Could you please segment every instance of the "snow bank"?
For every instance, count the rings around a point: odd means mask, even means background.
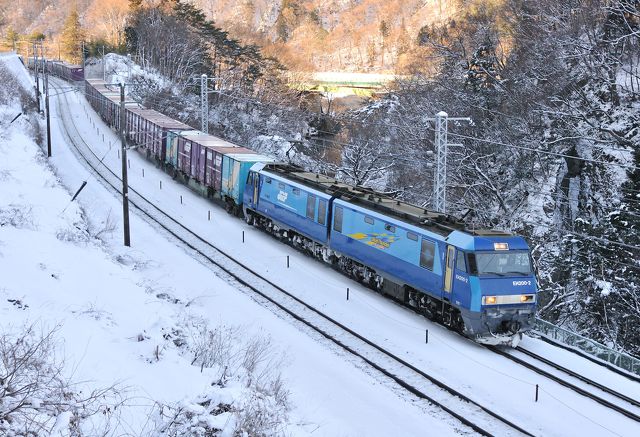
[[[35,83],[29,75],[20,57],[15,52],[10,52],[6,53],[0,53],[0,65],[4,66],[13,76],[24,90],[34,95],[34,91]]]

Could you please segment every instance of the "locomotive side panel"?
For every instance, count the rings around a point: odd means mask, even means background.
[[[269,218],[281,228],[290,229],[313,240],[323,244],[327,244],[328,213],[328,205],[330,198],[327,194],[306,187],[276,175],[265,173],[260,173],[258,203],[256,211],[263,216]]]
[[[438,298],[442,297],[443,243],[441,237],[435,234],[431,234],[392,218],[350,203],[338,199],[333,201],[333,215],[330,244],[332,250],[355,260],[374,269],[378,274],[401,285],[407,285]]]

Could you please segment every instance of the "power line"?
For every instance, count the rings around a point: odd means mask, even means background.
[[[533,190],[529,188],[522,188],[522,191],[529,193],[539,194],[550,197],[556,204],[567,205],[569,206],[573,204],[569,197],[560,192],[553,193],[548,191],[543,191]],[[630,204],[640,208],[640,200],[627,199],[623,201],[621,199],[621,204]],[[636,217],[640,217],[640,215],[634,213],[630,211],[617,208],[620,213],[627,214]],[[449,188],[458,189],[465,189],[465,186],[455,185],[448,185]],[[612,204],[611,209],[615,208]]]
[[[629,164],[624,164],[579,157],[550,151],[504,143],[494,140],[490,140],[461,134],[451,133],[450,135],[474,141],[482,142],[494,145],[554,156],[573,159],[588,162],[614,166],[636,170],[640,168]],[[346,121],[350,123],[368,124],[368,126],[375,125],[405,129],[409,127],[387,123],[374,123],[351,119],[340,118],[327,114],[318,114],[307,112],[297,109],[282,106],[277,104],[261,102],[251,98],[232,95],[220,90],[218,94],[226,97],[251,103],[257,106],[272,106],[280,110],[291,112],[295,111],[298,113],[308,114],[316,117],[319,115],[339,121]],[[610,150],[627,153],[631,153],[632,150],[615,148]],[[435,133],[436,129],[426,125],[422,125],[420,129],[426,129]],[[333,132],[329,132],[316,129],[317,131],[332,135],[336,134]],[[424,124],[425,119],[416,123]]]
[[[640,247],[631,245],[621,242],[602,238],[577,232],[569,231],[567,229],[567,233],[560,235],[566,237],[573,237],[575,236],[586,239],[599,241],[605,243],[607,243],[630,249],[636,251],[640,251]],[[534,226],[539,226],[557,231],[561,230],[550,225],[543,223],[524,220],[519,221],[524,224],[528,224]],[[492,214],[496,213],[483,209],[475,208],[464,205],[464,209],[469,209],[473,211],[482,212]]]
[[[260,106],[273,106],[281,110],[291,112],[296,111],[297,113],[304,112],[296,109],[284,107],[278,105],[260,102],[249,98],[232,95],[225,93],[220,93],[226,97],[245,101]],[[322,144],[312,143],[314,147],[330,147],[325,143],[331,143],[342,147],[356,145],[353,143],[345,143],[328,139],[321,139]],[[466,136],[458,134],[452,133],[452,135],[499,145],[512,146],[488,140]],[[559,156],[570,156],[553,152],[543,151],[536,149],[528,148],[517,146],[512,147],[533,151],[539,153],[544,153]],[[589,162],[592,162],[615,165],[621,165],[619,164],[606,162],[571,156],[569,157]],[[621,191],[634,192],[640,193],[640,190],[627,189],[623,188],[617,188]],[[415,160],[394,157],[393,160],[400,160],[406,162],[412,162]],[[537,192],[537,193],[550,196],[553,198],[555,197],[550,193]],[[161,99],[155,98],[156,103],[159,100],[163,102],[169,101],[169,99]],[[355,122],[362,123],[360,120],[345,120],[351,123]],[[639,202],[631,199],[626,199],[626,202],[631,203]],[[604,187],[605,185],[591,183],[590,186],[599,186]],[[556,198],[556,203],[563,203],[568,204],[570,203],[561,201]],[[319,130],[315,130],[333,135],[335,133]],[[625,213],[634,216],[638,216],[626,210]],[[629,150],[619,149],[615,150],[629,152]],[[270,134],[266,131],[263,131],[264,134]],[[341,150],[341,147],[332,147]],[[428,127],[427,129],[435,130]],[[559,193],[558,197],[562,196]]]
[[[596,163],[606,165],[611,165],[636,170],[640,170],[640,167],[604,161],[595,160],[586,158],[578,157],[557,152],[545,151],[539,149],[531,148],[498,142],[493,140],[487,140],[479,138],[467,136],[465,135],[452,133],[451,135],[461,138],[476,141],[488,143],[495,145],[511,148],[530,151],[532,152],[573,159],[592,163]]]

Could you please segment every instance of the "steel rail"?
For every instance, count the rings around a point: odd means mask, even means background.
[[[516,350],[532,358],[582,381],[597,388],[610,395],[616,397],[637,407],[640,408],[640,401],[625,395],[580,374],[572,370],[558,364],[548,359],[528,350],[518,346]]]
[[[570,389],[575,392],[595,401],[600,404],[640,423],[640,416],[618,405],[599,396],[573,384],[553,374],[542,369],[527,361],[515,356],[512,354],[493,346],[487,346],[490,350],[511,360],[553,381]]]

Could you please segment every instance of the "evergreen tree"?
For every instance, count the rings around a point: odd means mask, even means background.
[[[279,40],[285,42],[290,38],[292,30],[296,28],[299,24],[304,15],[304,8],[300,5],[298,0],[283,0],[279,14],[276,21],[276,33]]]
[[[497,86],[501,80],[498,63],[494,47],[489,40],[475,50],[464,77],[464,87],[470,89],[475,96],[479,107],[490,111],[499,106],[499,98],[500,90]]]
[[[142,7],[143,0],[129,0],[129,8],[131,13],[133,13],[140,10]]]
[[[410,50],[411,44],[409,33],[408,33],[404,19],[402,20],[400,28],[400,32],[397,39],[397,46],[398,54],[402,54],[406,53]]]
[[[381,38],[381,66],[384,67],[384,54],[386,47],[386,42],[390,32],[389,26],[385,20],[381,20],[380,24],[379,25],[379,30]]]
[[[493,88],[499,79],[497,68],[497,63],[493,48],[490,43],[486,43],[476,49],[469,64],[465,77],[465,85],[469,87],[476,92],[486,89]]]
[[[14,27],[8,27],[7,31],[6,32],[6,36],[5,43],[8,48],[15,51],[17,48],[16,46],[19,39],[20,39],[20,35],[12,28]]]
[[[69,15],[64,24],[61,36],[62,53],[64,58],[73,63],[80,63],[82,59],[81,45],[84,39],[84,31],[82,28],[78,11],[74,8]]]

